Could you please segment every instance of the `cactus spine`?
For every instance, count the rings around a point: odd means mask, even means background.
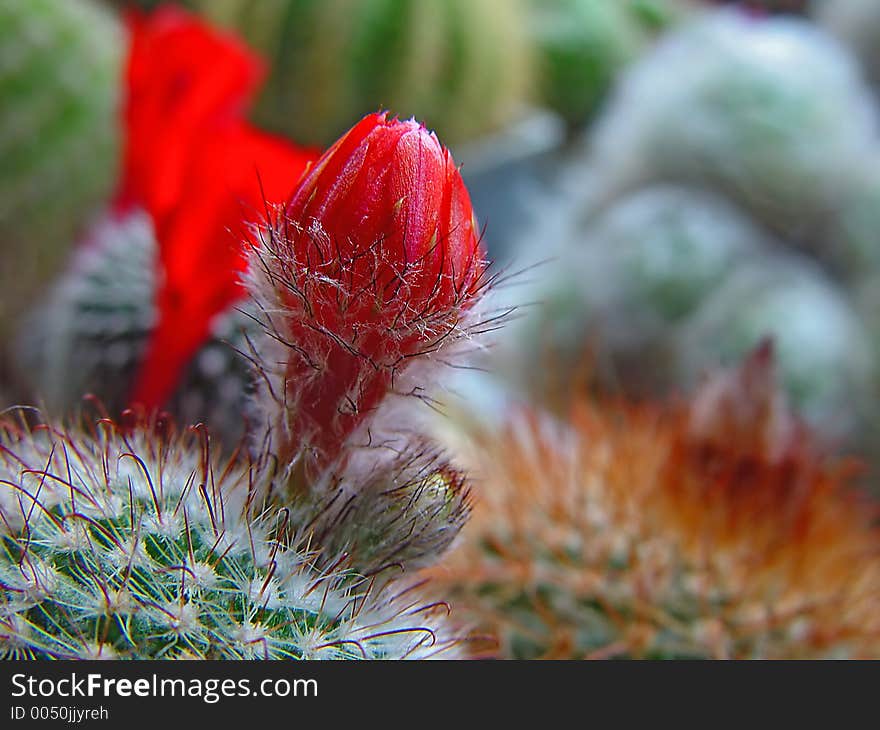
[[[875,605],[880,597],[879,531],[873,522],[874,508],[852,497],[846,467],[818,458],[800,424],[786,412],[768,369],[769,349],[760,348],[738,372],[716,374],[686,408],[602,404],[580,400],[562,422],[537,413],[511,417],[502,432],[486,432],[470,462],[482,477],[480,500],[457,548],[432,573],[436,590],[455,606],[460,620],[497,638],[495,654],[505,658],[812,658],[877,657],[880,653],[880,628]]]
[[[6,422],[2,431],[0,526],[0,654],[6,658],[253,659],[416,659],[454,651],[443,613],[421,605],[397,587],[377,585],[354,572],[340,555],[318,555],[286,533],[287,513],[276,508],[260,511],[247,482],[255,476],[247,465],[218,461],[202,428],[183,434],[164,433],[144,427],[127,434],[103,421],[92,432],[43,428],[35,431]]]

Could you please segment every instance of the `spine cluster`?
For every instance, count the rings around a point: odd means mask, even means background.
[[[104,420],[91,432],[5,424],[0,440],[2,547],[0,551],[0,651],[6,658],[267,659],[421,658],[456,653],[443,606],[422,604],[406,584],[385,585],[354,571],[343,550],[321,554],[295,532],[292,516],[302,510],[266,506],[254,500],[252,467],[217,458],[203,429],[171,434],[161,424],[143,425],[128,433]]]

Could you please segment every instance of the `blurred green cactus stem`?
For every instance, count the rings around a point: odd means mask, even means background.
[[[119,134],[117,116],[124,37],[120,23],[104,7],[90,0],[5,0],[0,5],[0,240],[7,262],[0,275],[0,334],[35,295],[38,287],[57,267],[76,228],[105,200],[115,179]]]
[[[530,27],[537,51],[540,94],[543,102],[562,116],[570,126],[576,126],[588,120],[597,110],[621,69],[635,59],[656,34],[675,22],[684,13],[684,4],[672,0],[531,0],[532,21]]]
[[[245,0],[189,0],[191,4],[215,22],[237,32],[268,61],[271,72],[258,106],[256,121],[263,126],[292,135],[300,143],[328,145],[363,115],[381,107],[392,108],[403,117],[415,116],[449,142],[463,142],[494,130],[516,117],[523,110],[531,85],[531,59],[527,35],[525,10],[519,0],[279,0],[256,3]]]

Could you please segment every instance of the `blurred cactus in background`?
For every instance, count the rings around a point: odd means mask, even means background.
[[[672,0],[530,0],[531,16],[530,27],[538,58],[538,85],[542,101],[564,118],[569,125],[576,126],[585,122],[596,112],[620,71],[640,54],[656,34],[683,15],[686,8],[685,3]]]
[[[837,211],[850,171],[878,141],[877,115],[873,99],[850,55],[806,20],[786,17],[751,18],[734,11],[719,11],[672,34],[631,69],[610,102],[594,138],[596,161],[608,195],[653,180],[679,180],[724,191],[772,230],[792,241],[808,241],[815,227]]]
[[[529,393],[545,395],[590,362],[592,378],[604,389],[642,397],[694,385],[704,373],[740,360],[766,335],[776,340],[780,379],[793,403],[818,432],[833,442],[856,435],[871,415],[877,359],[870,345],[871,337],[855,305],[817,264],[781,246],[722,196],[675,186],[649,186],[617,200],[565,230],[557,256],[535,271],[534,284],[518,291],[525,301],[536,302],[506,333],[493,367],[512,375]],[[535,367],[535,358],[543,356],[553,359],[554,369]]]
[[[64,257],[72,236],[103,204],[114,182],[119,138],[118,111],[124,38],[121,25],[108,11],[92,0],[5,0],[0,6],[0,242],[5,260],[0,272],[0,338],[8,336],[15,317],[39,297],[39,287],[55,272]]]
[[[846,465],[827,462],[814,452],[808,432],[790,415],[773,381],[770,348],[764,344],[736,371],[715,373],[688,404],[663,408],[576,399],[563,423],[537,412],[513,415],[500,432],[485,432],[467,452],[466,460],[483,482],[473,518],[456,549],[431,573],[437,591],[456,606],[458,620],[498,638],[497,655],[503,658],[839,658],[880,656],[880,622],[875,608],[880,597],[880,534],[873,522],[877,509],[851,493]]]
[[[632,396],[648,397],[695,384],[701,374],[740,359],[766,335],[776,339],[780,379],[790,399],[823,439],[865,448],[880,416],[876,407],[880,358],[869,325],[875,314],[866,291],[880,263],[880,201],[877,167],[880,149],[875,100],[848,51],[804,18],[746,14],[737,9],[707,10],[681,22],[626,71],[578,153],[570,161],[560,188],[570,201],[552,227],[552,247],[534,250],[535,230],[524,231],[517,252],[527,262],[550,258],[533,272],[534,285],[520,289],[521,301],[534,303],[507,333],[492,366],[512,374],[534,394],[557,387],[560,373],[572,373],[588,364],[596,385]],[[555,359],[552,370],[539,365],[546,355]]]
[[[63,274],[22,326],[16,356],[20,371],[44,406],[52,413],[64,414],[76,410],[84,394],[98,394],[108,409],[115,413],[127,406],[127,391],[145,349],[149,333],[155,325],[156,247],[152,223],[146,212],[137,211],[125,216],[105,217],[92,227]]]
[[[868,418],[876,417],[873,404],[876,397],[876,359],[871,347],[869,330],[854,309],[852,302],[830,281],[814,263],[797,257],[776,254],[737,268],[687,324],[677,334],[678,376],[681,383],[696,383],[713,361],[728,364],[736,361],[764,337],[772,337],[778,354],[780,381],[791,401],[816,432],[826,437],[826,443],[836,444],[843,438],[857,439]]]
[[[673,186],[655,186],[624,197],[604,210],[582,215],[558,232],[556,248],[543,252],[550,260],[537,268],[531,278],[533,283],[517,292],[523,301],[535,304],[505,331],[498,368],[518,367],[517,379],[533,393],[543,393],[583,364],[594,344],[597,373],[607,385],[620,377],[642,395],[674,383],[675,343],[671,332],[705,303],[715,292],[734,266],[762,254],[761,236],[752,224],[723,198],[705,192]],[[549,355],[563,371],[547,372],[547,383],[539,380],[545,370],[534,367],[533,358]]]
[[[275,0],[269,2],[190,0],[191,5],[222,26],[236,30],[250,45],[268,59],[272,71],[258,105],[255,120],[266,128],[285,132],[302,143],[325,145],[365,114],[382,107],[394,109],[404,117],[416,116],[449,141],[459,143],[496,130],[523,112],[532,89],[532,55],[526,36],[525,11],[519,0]]]

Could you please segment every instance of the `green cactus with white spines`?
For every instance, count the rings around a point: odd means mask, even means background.
[[[49,277],[62,259],[74,232],[105,200],[114,181],[119,140],[118,110],[124,41],[121,25],[106,9],[90,0],[7,0],[0,5],[0,240],[6,253],[17,262],[15,266],[4,266],[0,282],[0,332],[6,333],[10,320],[35,298],[38,286]]]
[[[203,429],[177,435],[141,426],[127,433],[107,422],[98,422],[92,431],[46,427],[35,430],[7,421],[0,431],[0,516],[0,653],[7,658],[169,658],[278,659],[419,658],[456,655],[455,643],[445,626],[445,614],[420,605],[403,587],[364,579],[342,555],[317,552],[297,537],[287,510],[262,505],[251,485],[260,483],[251,466],[218,460]]]
[[[156,282],[155,262],[156,248],[152,223],[145,213],[137,211],[130,214],[106,216],[90,229],[88,236],[73,256],[70,267],[50,288],[41,306],[21,325],[16,355],[22,377],[50,412],[62,414],[72,411],[79,405],[84,394],[93,393],[113,412],[125,407],[127,393],[156,317],[154,301]]]
[[[518,114],[530,91],[531,59],[525,28],[524,10],[519,0],[275,0],[266,2],[191,0],[190,4],[214,21],[237,32],[268,61],[271,71],[259,103],[256,120],[265,127],[285,132],[301,143],[328,144],[363,115],[382,107],[395,109],[402,117],[416,116],[448,141],[461,142],[494,130]]]

